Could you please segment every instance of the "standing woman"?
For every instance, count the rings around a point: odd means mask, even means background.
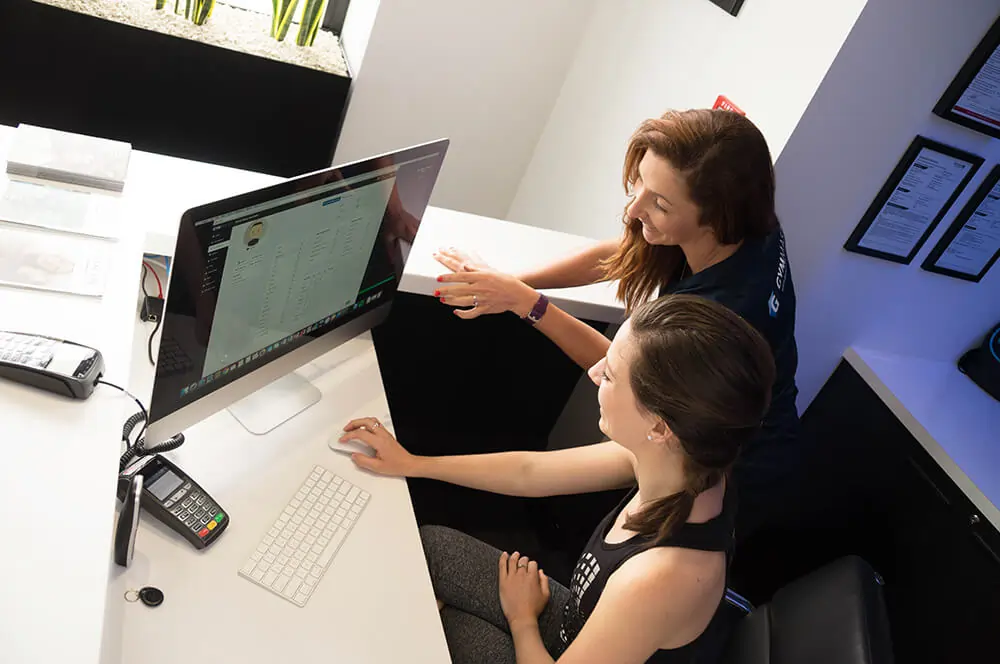
[[[754,326],[766,339],[774,356],[777,370],[771,401],[760,434],[745,447],[733,471],[741,506],[736,536],[742,540],[764,523],[773,521],[787,499],[789,486],[798,463],[795,371],[798,360],[794,335],[795,299],[784,236],[774,209],[775,185],[771,156],[762,133],[745,116],[722,110],[667,111],[662,117],[643,122],[628,142],[622,178],[629,201],[624,213],[622,237],[602,242],[584,251],[527,274],[516,276],[499,273],[480,261],[454,249],[441,250],[436,258],[453,272],[439,277],[441,301],[457,307],[456,315],[471,319],[487,313],[513,312],[535,326],[581,366],[587,368],[605,355],[610,343],[602,334],[551,304],[537,289],[562,288],[618,279],[618,296],[625,304],[627,315],[650,298],[676,293],[695,294],[723,304]]]

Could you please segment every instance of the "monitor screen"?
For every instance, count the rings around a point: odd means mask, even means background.
[[[189,210],[182,218],[171,272],[149,415],[152,423],[391,300],[401,277],[407,253],[426,208],[447,147],[447,141],[439,141],[289,180],[274,186]]]

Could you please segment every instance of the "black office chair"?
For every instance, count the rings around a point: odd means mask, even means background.
[[[748,612],[735,626],[723,662],[727,664],[893,664],[893,655],[888,620],[881,589],[882,580],[866,561],[856,556],[846,556],[780,588],[769,603],[753,608],[732,591],[726,591],[727,610]]]

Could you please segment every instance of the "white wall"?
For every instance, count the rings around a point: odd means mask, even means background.
[[[1000,318],[1000,270],[995,267],[979,285],[922,271],[920,264],[1000,155],[1000,142],[931,115],[931,109],[1000,11],[997,0],[963,0],[960,11],[953,0],[870,0],[777,162],[778,208],[788,239],[791,267],[798,295],[797,336],[801,359],[798,375],[800,409],[806,406],[824,382],[847,346],[856,345],[937,359],[953,360]],[[841,247],[913,138],[918,134],[979,154],[987,161],[911,264],[906,266],[845,252]]]
[[[617,234],[624,198],[620,183],[624,148],[631,133],[644,118],[661,115],[667,108],[709,107],[719,94],[725,94],[749,114],[766,136],[774,156],[778,156],[863,6],[866,0],[749,0],[736,19],[705,0],[602,0],[598,5],[561,94],[511,206],[508,219],[600,238]]]
[[[344,21],[340,37],[346,60],[352,76],[356,76],[360,70],[361,66],[380,5],[380,0],[351,0]]]
[[[535,145],[554,104],[593,8],[595,0],[381,0],[361,67],[355,80],[335,160],[341,162],[445,136],[453,140],[431,203],[437,205],[501,218],[507,212]]]

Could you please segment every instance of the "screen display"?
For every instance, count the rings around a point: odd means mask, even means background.
[[[145,484],[146,488],[159,500],[162,502],[166,501],[173,492],[181,486],[183,480],[170,470],[163,466],[160,467]]]
[[[414,239],[442,163],[447,141],[441,141],[310,175],[189,211],[181,221],[170,280],[149,414],[153,422],[390,300],[399,283],[408,249]]]

